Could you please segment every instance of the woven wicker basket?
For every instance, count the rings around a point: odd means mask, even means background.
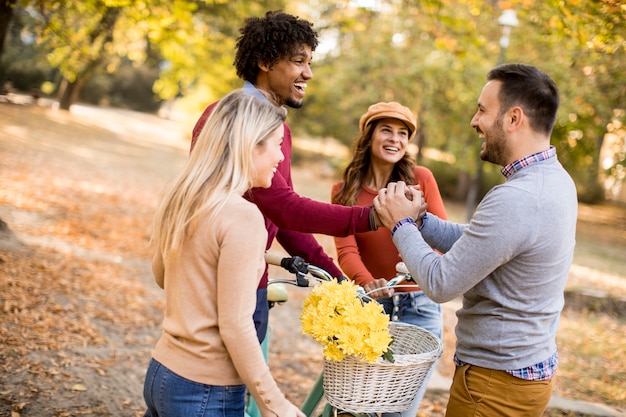
[[[431,333],[417,326],[398,322],[393,322],[388,326],[393,339],[392,345],[395,362],[391,363],[381,358],[372,364],[349,355],[339,362],[324,359],[323,382],[324,394],[328,402],[337,409],[351,412],[368,413],[400,412],[409,408],[418,390],[424,382],[436,360],[441,356],[443,348],[441,341]]]

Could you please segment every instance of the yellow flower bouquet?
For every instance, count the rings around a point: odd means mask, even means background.
[[[364,303],[357,296],[357,286],[351,281],[338,282],[334,280],[323,283],[312,290],[305,300],[301,316],[302,332],[310,336],[322,345],[324,357],[329,360],[338,362],[350,355],[357,357],[370,363],[375,362],[381,355],[393,362],[390,346],[392,339],[389,330],[389,317],[384,311],[383,306],[375,302]]]

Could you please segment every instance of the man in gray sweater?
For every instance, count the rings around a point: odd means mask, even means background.
[[[462,306],[457,313],[455,370],[446,415],[452,417],[475,416],[541,416],[552,394],[558,358],[555,338],[564,301],[563,293],[573,256],[577,213],[577,196],[573,181],[557,160],[555,148],[549,144],[559,102],[558,89],[549,76],[532,66],[520,64],[504,64],[490,71],[478,101],[478,108],[470,123],[484,141],[480,152],[481,159],[501,166],[506,182],[493,188],[482,200],[469,224],[457,224],[444,221],[429,213],[420,218],[418,214],[423,202],[421,192],[401,182],[388,184],[377,196],[374,205],[384,225],[392,231],[393,240],[410,272],[424,292],[436,302],[444,303],[462,295]],[[405,199],[405,193],[413,194],[413,201]],[[430,246],[440,251],[443,255],[433,252]]]

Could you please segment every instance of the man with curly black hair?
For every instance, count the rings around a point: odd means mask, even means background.
[[[241,35],[236,46],[237,51],[234,63],[238,77],[252,84],[258,89],[273,93],[276,97],[276,105],[285,105],[292,108],[298,108],[302,106],[307,81],[313,77],[310,67],[313,52],[318,44],[317,34],[312,28],[312,23],[289,14],[279,12],[268,12],[264,18],[253,17],[246,20],[246,26],[240,30]]]
[[[338,277],[344,275],[315,239],[312,233],[343,236],[377,229],[377,217],[372,207],[334,205],[313,200],[299,195],[294,191],[291,175],[292,136],[289,126],[285,123],[282,149],[285,159],[279,165],[270,188],[254,188],[245,196],[258,206],[264,216],[268,237],[266,249],[270,248],[275,238],[290,255],[297,255]],[[238,76],[245,81],[243,89],[248,94],[271,100],[275,106],[302,107],[307,82],[314,77],[310,67],[313,52],[318,44],[318,34],[314,31],[312,23],[279,10],[266,13],[264,17],[253,17],[246,19],[236,45],[235,65]],[[268,317],[267,282],[267,266],[257,292],[257,308],[255,313],[258,340],[263,341],[266,336]],[[213,103],[204,112],[193,129],[192,148],[207,118],[217,103]]]

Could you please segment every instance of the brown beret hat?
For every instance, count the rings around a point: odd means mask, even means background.
[[[372,122],[379,119],[388,118],[398,119],[406,124],[410,131],[409,141],[412,139],[416,131],[416,118],[410,109],[396,102],[380,102],[369,106],[368,110],[360,119],[360,125],[359,123],[360,132],[363,133],[367,125]]]

